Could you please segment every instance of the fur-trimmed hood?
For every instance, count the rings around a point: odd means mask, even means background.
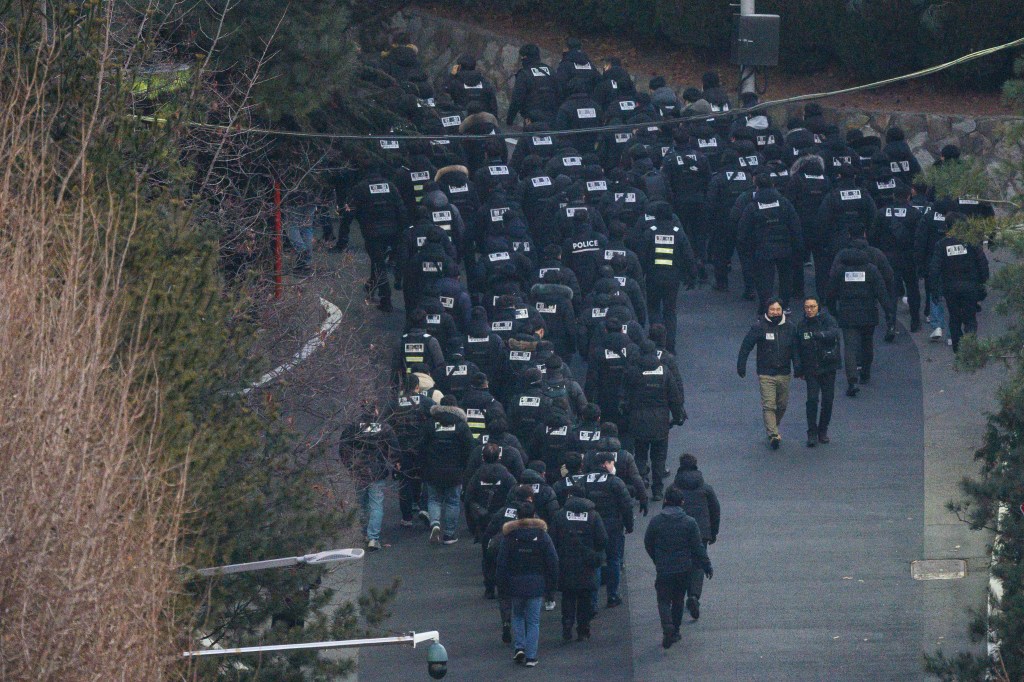
[[[518,530],[531,529],[547,532],[548,525],[543,519],[535,518],[524,518],[507,522],[503,525],[502,530],[503,535],[508,535]]]
[[[532,296],[536,298],[561,297],[571,301],[573,298],[573,291],[571,287],[560,284],[550,283],[537,283],[532,286],[530,291]]]
[[[500,129],[499,121],[494,115],[489,112],[483,111],[467,116],[462,122],[459,129],[459,133],[465,133],[471,128],[484,123],[489,123],[496,129]]]
[[[535,351],[539,341],[536,337],[514,338],[516,337],[508,339],[508,345],[511,350],[520,351]]]
[[[790,171],[791,174],[796,174],[802,171],[807,166],[813,162],[820,164],[820,171],[824,173],[825,164],[823,159],[820,155],[814,154],[809,154],[802,156],[795,161]]]
[[[459,421],[466,422],[467,418],[466,414],[461,408],[453,406],[435,405],[430,408],[430,415],[438,421],[449,425]]]
[[[445,166],[437,170],[434,178],[434,182],[440,183],[441,179],[446,175],[452,173],[460,173],[468,179],[469,172],[467,167],[463,165],[451,165]]]

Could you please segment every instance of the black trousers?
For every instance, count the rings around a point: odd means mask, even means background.
[[[419,477],[419,471],[402,471],[399,475],[399,502],[402,519],[408,521],[413,519],[413,515],[420,507],[422,492],[422,481]]]
[[[706,262],[708,258],[708,225],[705,219],[704,204],[697,202],[676,202],[674,209],[687,236],[691,243],[695,258],[699,264]]]
[[[651,477],[651,483],[652,492],[662,492],[664,488],[663,481],[667,455],[668,439],[650,439],[634,438],[634,455],[641,476],[646,476],[649,470]]]
[[[843,344],[843,357],[847,379],[850,384],[856,384],[861,377],[861,373],[870,374],[870,370],[873,359],[873,338],[875,325],[842,328]]]
[[[944,296],[949,316],[948,320],[953,350],[957,351],[963,334],[976,333],[978,329],[977,318],[977,296],[972,293],[967,294],[948,294]]]
[[[919,324],[921,319],[921,311],[922,301],[916,266],[911,258],[897,258],[892,264],[897,282],[897,289],[901,282],[907,294],[910,319],[913,324]]]
[[[481,563],[484,580],[485,588],[492,589],[496,586],[496,556],[489,556],[487,549],[488,542],[488,538],[481,539],[482,555],[482,559]]]
[[[709,246],[709,257],[715,271],[716,282],[726,284],[733,254],[737,247],[737,238],[736,231],[723,224],[717,224],[713,226],[714,232],[710,235]]]
[[[824,304],[823,300],[826,295],[829,276],[834,258],[832,249],[823,245],[813,244],[808,245],[813,259],[815,287],[815,292],[819,299],[819,304]]]
[[[366,249],[370,262],[369,289],[368,293],[371,297],[378,295],[382,303],[391,301],[391,290],[387,265],[387,258],[389,251],[389,247],[384,239],[369,237],[365,243]]]
[[[667,335],[666,350],[675,354],[677,318],[676,310],[679,287],[679,281],[663,281],[648,277],[647,288],[647,303],[650,323],[661,322],[666,328]]]
[[[594,614],[593,609],[594,596],[597,590],[591,589],[579,589],[575,590],[562,590],[562,619],[563,629],[571,629],[574,623],[578,625],[578,630],[584,632],[589,631],[589,626]]]
[[[775,279],[777,273],[779,284],[779,296],[784,309],[789,306],[789,302],[793,295],[792,288],[793,276],[792,261],[790,257],[770,259],[759,259],[754,262],[754,270],[755,286],[759,300],[760,312],[766,312],[768,302],[772,297],[775,287]]]
[[[813,434],[826,433],[831,420],[835,391],[836,370],[835,371],[806,375],[807,394],[806,409],[808,432]]]
[[[693,571],[656,576],[655,585],[659,615],[664,635],[671,635],[680,628],[686,599],[690,594],[693,583]],[[699,593],[693,596],[699,600]]]

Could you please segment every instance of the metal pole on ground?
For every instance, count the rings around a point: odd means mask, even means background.
[[[752,93],[756,92],[755,73],[752,67],[745,65],[741,67],[740,88],[740,94],[749,92]],[[748,16],[756,14],[755,0],[740,0],[740,12],[741,16]]]

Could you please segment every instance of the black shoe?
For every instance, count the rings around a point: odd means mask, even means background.
[[[564,642],[570,642],[573,640],[572,625],[563,625],[562,638]]]
[[[526,663],[526,658],[525,651],[521,649],[517,649],[513,656],[513,660],[515,663],[522,664]]]
[[[774,450],[778,450],[781,444],[781,437],[777,435],[770,436],[769,443],[770,447]]]
[[[807,441],[806,443],[807,447],[815,447],[817,443],[817,432],[814,430],[809,430],[807,433]]]
[[[661,490],[652,491],[651,500],[655,502],[662,501],[663,499],[663,494]]]
[[[921,327],[920,320],[912,320],[910,327],[910,332],[914,333],[920,331]]]
[[[667,634],[663,636],[662,645],[663,649],[668,649],[674,644],[676,640],[674,638],[673,634]]]
[[[591,635],[590,631],[589,626],[584,627],[580,626],[578,629],[577,637],[577,641],[582,641],[589,640]]]
[[[819,431],[818,438],[818,442],[821,444],[827,444],[831,442],[826,431],[822,430],[824,431]]]
[[[486,587],[484,595],[485,599],[492,600],[496,598],[495,591],[495,587]]]
[[[378,309],[382,312],[387,313],[391,313],[394,309],[392,304],[390,300],[382,300],[378,305]]]
[[[672,635],[672,641],[675,642],[679,642],[681,639],[680,629],[676,626]]]
[[[865,368],[861,370],[859,383],[863,385],[869,384],[871,376],[870,369]]]
[[[607,608],[613,608],[618,606],[622,604],[622,599],[617,596],[609,597],[607,601]]]
[[[700,616],[700,607],[699,602],[695,599],[691,598],[686,600],[686,606],[689,613],[693,620],[698,620]],[[678,635],[678,628],[676,632]]]
[[[860,389],[859,388],[856,383],[850,383],[846,391],[846,395],[849,397],[855,397],[858,393]]]
[[[511,627],[510,623],[505,622],[502,626],[502,642],[507,644],[512,642],[512,634]],[[524,651],[523,653],[524,657],[525,655]]]

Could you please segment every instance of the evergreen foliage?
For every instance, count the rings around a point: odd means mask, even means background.
[[[1024,500],[1024,228],[1022,224],[1024,196],[1017,195],[1005,213],[995,220],[971,221],[954,227],[964,239],[977,243],[989,236],[991,247],[1011,256],[990,280],[990,288],[1001,295],[995,311],[1008,319],[1006,332],[987,338],[967,337],[958,352],[957,365],[968,372],[994,362],[1005,367],[1008,378],[997,390],[998,409],[989,416],[984,440],[975,457],[982,468],[978,477],[964,480],[961,485],[965,498],[949,506],[974,529],[988,529],[998,533],[993,549],[991,572],[1004,587],[1001,600],[989,595],[994,609],[990,616],[976,616],[970,627],[971,635],[980,640],[989,635],[998,646],[998,656],[993,660],[963,652],[951,657],[939,652],[926,657],[926,669],[943,680],[964,682],[990,679],[1012,681],[1024,679],[1024,513],[1020,510]],[[928,179],[936,185],[938,194],[950,196],[994,196],[995,188],[985,188],[985,175],[978,164],[945,164],[929,173]],[[1021,79],[1006,84],[1005,94],[1024,109]],[[1002,143],[1017,144],[1024,138],[1024,126],[1019,126]],[[1019,162],[1000,173],[1000,181],[1010,174],[1020,177],[1024,164]],[[1017,74],[1024,77],[1024,61],[1017,62]]]

